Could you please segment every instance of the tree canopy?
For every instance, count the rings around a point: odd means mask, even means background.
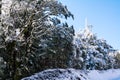
[[[4,65],[5,65],[4,69],[2,70],[4,74],[7,74],[3,76],[2,75],[2,79],[8,79],[17,80],[25,76],[30,75],[38,71],[43,70],[47,68],[54,67],[65,67],[67,66],[67,62],[62,62],[67,59],[70,52],[71,51],[66,51],[65,48],[69,49],[73,39],[74,31],[73,27],[68,27],[68,23],[63,23],[61,22],[61,18],[67,19],[67,17],[72,17],[73,19],[73,15],[68,11],[67,7],[63,5],[59,2],[55,0],[10,0],[7,4],[7,0],[3,0],[3,3],[6,3],[2,5],[1,22],[1,32],[2,30],[0,37],[0,55],[4,61]],[[62,56],[59,62],[53,64],[56,60],[58,58],[63,55],[65,56],[62,60]],[[47,63],[47,61],[52,60],[50,59],[54,58],[52,62]],[[54,57],[58,55],[61,55],[57,57]],[[58,64],[62,63],[62,66]]]

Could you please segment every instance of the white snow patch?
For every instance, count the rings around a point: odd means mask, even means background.
[[[88,74],[88,78],[91,80],[120,80],[120,69],[111,69],[109,70],[100,71],[96,70],[91,70]]]

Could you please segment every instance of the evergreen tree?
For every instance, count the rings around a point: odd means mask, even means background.
[[[112,50],[113,52],[113,48],[108,44],[107,44],[105,40],[101,39],[97,39],[97,36],[91,32],[91,29],[88,25],[85,29],[78,34],[76,35],[74,43],[75,43],[75,47],[76,47],[74,55],[75,59],[72,61],[76,61],[76,64],[74,64],[74,67],[85,69],[107,69],[113,67],[111,66],[112,62],[112,58],[108,55]]]
[[[47,68],[51,67],[49,68],[59,68],[57,67],[61,68],[65,68],[69,67],[69,59],[70,59],[69,57],[72,53],[73,48],[72,50],[73,43],[72,45],[72,43],[74,30],[71,26],[71,28],[66,27],[66,25],[62,24],[64,25],[54,28],[56,29],[50,30],[52,31],[51,34],[47,35],[43,35],[46,37],[42,38],[42,41],[40,45],[41,47],[42,53],[46,54],[44,55],[46,56],[42,56],[40,57],[41,59],[40,63],[42,63],[42,67],[45,68],[45,67]]]
[[[66,6],[64,6],[59,2],[55,0],[1,0],[4,2],[2,3],[7,2],[7,4],[3,4],[2,6],[1,23],[1,28],[0,30],[3,32],[0,32],[0,55],[2,58],[5,64],[4,73],[2,74],[6,74],[1,79],[17,80],[28,75],[30,75],[40,70],[53,67],[65,67],[67,62],[64,63],[63,61],[68,59],[68,57],[72,49],[71,44],[72,46],[72,37],[74,33],[74,29],[69,27],[68,27],[67,23],[63,23],[61,22],[61,18],[73,17],[73,16],[68,10]],[[52,64],[49,66],[48,62]],[[62,66],[59,64],[63,62]],[[57,63],[56,61],[60,61],[58,59],[61,61]],[[69,49],[69,51],[66,50]],[[65,56],[65,58],[62,57]],[[57,58],[55,57],[58,56]]]

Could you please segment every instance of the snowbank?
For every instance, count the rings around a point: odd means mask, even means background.
[[[70,69],[48,69],[50,70],[46,70],[39,73],[36,73],[36,74],[29,77],[24,78],[21,80],[88,80],[85,74],[83,74],[85,73],[80,70]]]
[[[71,69],[50,69],[37,73],[36,74],[29,77],[24,78],[21,80],[120,80],[120,69],[116,69],[104,70],[101,71],[97,70],[93,70],[87,71],[87,75],[84,71],[81,70]]]
[[[96,70],[91,70],[88,74],[88,78],[91,80],[120,80],[120,69],[111,69],[109,70],[100,71]]]

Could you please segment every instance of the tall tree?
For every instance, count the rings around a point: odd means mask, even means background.
[[[56,56],[60,53],[60,57],[64,56],[62,55],[61,54],[63,50],[65,57],[69,55],[69,53],[71,52],[66,50],[68,47],[70,51],[71,50],[72,47],[70,47],[72,41],[72,37],[74,33],[74,29],[68,27],[67,23],[62,23],[60,18],[64,18],[67,19],[67,17],[73,17],[73,16],[68,10],[66,6],[64,6],[59,2],[55,0],[9,0],[8,4],[9,5],[4,4],[2,5],[1,24],[1,32],[2,30],[0,37],[0,55],[3,59],[6,64],[6,68],[5,66],[4,71],[5,76],[1,79],[17,80],[25,76],[30,75],[33,73],[38,71],[39,70],[43,70],[46,64],[44,65],[43,63],[44,59],[44,57],[47,62],[47,58],[51,57],[50,56],[48,57],[46,58],[49,54],[53,54],[55,52]],[[48,68],[53,67],[52,65],[50,66],[46,65],[49,66],[45,68]],[[7,2],[8,0],[3,0],[3,2]],[[63,63],[63,60],[66,60],[66,57],[65,59],[61,59]],[[57,64],[56,65],[57,67],[61,67]],[[55,58],[54,55],[51,56]],[[58,59],[56,57],[55,61]],[[60,40],[64,40],[63,42]],[[53,58],[48,59],[49,60]],[[44,66],[42,67],[43,64]],[[41,59],[42,57],[42,61]]]
[[[75,48],[76,46],[75,53],[75,60],[72,61],[76,61],[75,66],[75,67],[85,69],[107,69],[112,67],[112,58],[108,55],[111,51],[115,50],[108,44],[107,44],[105,40],[101,39],[97,39],[97,36],[91,32],[91,28],[88,26],[78,34],[76,35],[75,39],[74,43],[75,41]]]

